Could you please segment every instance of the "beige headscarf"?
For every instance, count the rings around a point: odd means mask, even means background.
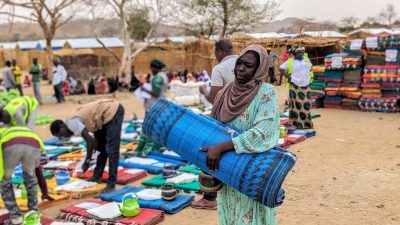
[[[262,83],[268,72],[269,59],[267,51],[260,45],[250,45],[242,51],[239,57],[240,58],[249,51],[253,51],[259,54],[260,60],[260,64],[254,75],[251,80],[246,83],[239,83],[236,79],[220,91],[218,93],[215,99],[212,111],[211,116],[217,120],[223,122],[228,122],[232,120],[241,114],[251,103],[257,94]]]

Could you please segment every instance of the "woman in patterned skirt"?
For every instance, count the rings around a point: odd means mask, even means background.
[[[290,58],[284,63],[280,67],[281,74],[287,77],[288,81],[288,85],[290,89],[289,94],[289,117],[291,124],[295,126],[300,129],[313,129],[313,123],[311,117],[311,105],[312,107],[310,84],[312,80],[313,75],[312,70],[312,65],[308,57],[305,53],[305,49],[298,45],[295,49],[294,58]]]
[[[263,82],[268,74],[268,68],[269,62],[268,55],[265,49],[258,45],[252,45],[243,50],[236,63],[234,71],[235,75],[235,80],[218,93],[215,100],[211,116],[216,119],[244,132],[228,141],[220,143],[214,146],[205,147],[200,150],[207,152],[207,165],[210,170],[218,170],[219,162],[222,155],[226,152],[234,150],[237,154],[249,154],[263,152],[277,145],[279,137],[278,126],[279,128],[279,107],[277,101],[277,95],[273,86]],[[276,225],[276,208],[269,208],[226,185],[224,185],[220,191],[218,197],[218,206],[219,224],[224,225]]]

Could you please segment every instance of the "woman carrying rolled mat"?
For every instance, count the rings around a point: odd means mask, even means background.
[[[268,70],[269,60],[267,52],[264,48],[258,45],[251,45],[242,51],[236,63],[234,71],[235,75],[235,80],[219,92],[216,97],[211,115],[214,118],[242,131],[240,135],[228,141],[220,143],[214,146],[205,147],[200,150],[207,152],[206,164],[210,170],[218,170],[220,157],[228,151],[234,151],[238,154],[248,154],[264,152],[277,145],[279,138],[279,107],[277,101],[277,95],[273,86],[263,82],[268,74]],[[265,224],[272,225],[276,224],[276,220],[275,216],[276,212],[276,208],[269,208],[226,185],[219,191],[218,202],[219,225],[258,225]],[[209,182],[203,185],[209,185]]]

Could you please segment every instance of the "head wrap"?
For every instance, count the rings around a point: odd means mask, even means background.
[[[258,45],[250,45],[241,52],[239,59],[245,54],[250,51],[256,52],[259,58],[260,63],[258,68],[253,76],[251,80],[246,83],[239,83],[237,79],[236,79],[220,91],[218,93],[214,101],[213,107],[211,115],[214,118],[222,122],[227,122],[232,120],[241,114],[251,103],[257,94],[262,84],[264,79],[268,73],[269,58],[266,50],[262,46]]]
[[[150,64],[150,68],[151,67],[159,69],[163,69],[166,65],[161,61],[157,59],[153,59]]]
[[[303,51],[304,53],[305,49],[305,48],[300,45],[296,45],[298,46],[295,46],[294,51],[295,53],[299,51]]]

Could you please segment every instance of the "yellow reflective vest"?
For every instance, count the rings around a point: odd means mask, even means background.
[[[304,60],[309,63],[310,77],[310,83],[313,82],[314,73],[313,72],[312,68],[312,64],[307,54],[305,52],[304,56]],[[293,66],[294,58],[289,58],[288,61],[288,71],[287,71],[289,76],[291,76],[293,72]],[[286,85],[289,89],[291,85],[289,82],[288,83],[287,81]]]
[[[20,108],[23,104],[25,107],[24,118],[25,123],[27,123],[28,118],[31,112],[36,109],[39,103],[36,99],[28,96],[23,96],[11,100],[4,108],[4,110],[8,112],[11,117],[11,123],[12,127],[17,125],[17,121],[15,117],[14,116],[18,108]]]
[[[40,145],[42,151],[44,151],[44,147],[43,142],[39,136],[33,132],[27,127],[17,126],[13,126],[11,127],[1,128],[0,131],[0,182],[3,178],[4,174],[3,152],[3,144],[15,138],[20,137],[32,138],[36,140]]]

